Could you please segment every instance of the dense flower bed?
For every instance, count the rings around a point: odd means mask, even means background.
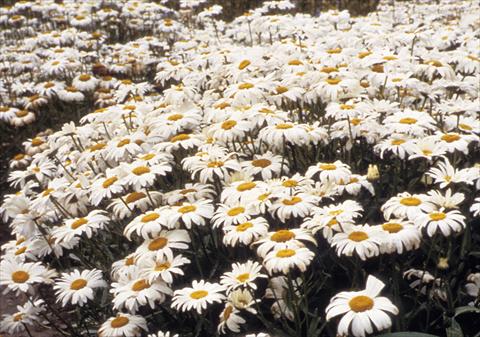
[[[46,125],[59,114],[77,121],[35,135],[22,144],[24,150],[11,159],[8,180],[14,192],[6,195],[0,209],[4,222],[9,224],[14,239],[2,246],[0,281],[5,293],[24,294],[28,300],[15,313],[2,315],[1,331],[28,334],[34,325],[43,325],[62,336],[134,337],[139,336],[365,336],[380,332],[417,331],[454,336],[474,334],[475,327],[463,317],[479,314],[480,256],[480,144],[478,35],[480,23],[473,1],[444,1],[441,6],[415,1],[384,5],[366,17],[351,17],[348,12],[323,12],[319,16],[280,14],[294,6],[288,1],[269,1],[229,23],[222,22],[222,7],[201,1],[180,0],[180,10],[173,10],[168,1],[22,2],[0,10],[0,121],[3,127],[17,130]]]

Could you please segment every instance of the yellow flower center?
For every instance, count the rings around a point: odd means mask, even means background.
[[[371,67],[371,69],[372,71],[378,73],[384,73],[384,68],[383,64],[376,64]]]
[[[382,226],[382,228],[390,233],[396,233],[402,230],[403,228],[404,227],[400,224],[396,223],[384,223]]]
[[[362,59],[372,54],[372,52],[368,51],[362,51],[364,52],[359,52],[357,56],[358,56],[358,58]]]
[[[87,74],[83,74],[79,76],[79,80],[82,81],[87,81],[91,79],[91,76]]]
[[[141,291],[150,287],[150,285],[145,279],[141,279],[137,281],[132,285],[132,290],[137,292]]]
[[[247,281],[248,279],[249,281],[250,275],[249,273],[244,273],[239,275],[235,278],[240,282],[242,282],[242,283]]]
[[[353,298],[349,301],[349,305],[351,309],[355,312],[363,312],[372,309],[374,305],[374,301],[369,297],[367,296],[361,295]]]
[[[30,277],[30,276],[27,272],[23,271],[14,271],[16,272],[12,273],[11,278],[15,283],[25,283]]]
[[[223,313],[223,321],[229,320],[228,319],[233,311],[233,306],[229,305],[225,308],[225,309]]]
[[[415,197],[405,197],[407,198],[402,198],[400,201],[401,204],[405,206],[419,206],[422,202],[421,200]]]
[[[187,206],[183,206],[178,209],[178,212],[184,214],[192,212],[193,212],[198,208],[194,205],[185,205]]]
[[[128,203],[132,203],[137,201],[146,197],[146,196],[147,195],[142,192],[131,192],[126,198],[126,202]]]
[[[331,85],[336,85],[340,83],[341,81],[341,79],[339,78],[328,78],[330,79],[326,79],[326,82]]]
[[[342,52],[342,48],[334,48],[332,49],[328,49],[326,52],[329,54],[338,54]]]
[[[294,196],[290,199],[283,199],[282,202],[284,205],[291,206],[296,204],[302,201],[302,199],[301,198],[297,196]]]
[[[82,217],[83,218],[79,218],[72,223],[71,226],[72,229],[76,229],[88,223],[88,221],[87,219]]]
[[[32,139],[31,143],[33,147],[36,147],[41,145],[45,142],[43,140],[37,137],[36,137]]]
[[[252,161],[252,166],[257,167],[265,168],[266,167],[270,166],[272,162],[270,160],[266,159],[257,159]]]
[[[207,164],[207,167],[212,168],[218,168],[223,166],[224,164],[224,162],[220,161],[212,161]]]
[[[148,248],[151,251],[156,251],[163,248],[167,245],[168,241],[168,239],[164,237],[160,237],[155,239],[149,243]]]
[[[254,85],[250,83],[246,82],[247,83],[243,83],[238,86],[238,88],[242,90],[246,89],[250,89],[254,87]]]
[[[425,150],[422,150],[422,153],[427,156],[430,156],[432,153],[432,151],[427,149],[423,149]]]
[[[238,67],[239,70],[242,70],[249,66],[252,63],[248,60],[245,60],[241,61]]]
[[[329,74],[333,72],[338,72],[338,68],[334,67],[323,67],[321,70],[321,72]]]
[[[295,238],[295,233],[289,230],[282,229],[277,231],[273,234],[272,234],[270,238],[272,241],[279,242],[279,243],[288,241],[294,238]]]
[[[170,140],[170,142],[175,143],[173,142],[181,141],[185,140],[190,139],[190,135],[188,134],[179,134],[175,136],[173,136]]]
[[[461,138],[458,134],[450,133],[448,134],[446,134],[441,137],[442,140],[447,142],[450,143],[459,140]]]
[[[250,222],[246,222],[241,224],[240,224],[235,227],[235,230],[238,232],[243,232],[247,230],[249,228],[253,227],[253,224]]]
[[[399,59],[395,56],[392,55],[388,56],[389,55],[385,56],[384,55],[383,59],[388,61],[392,60],[396,60]]]
[[[244,212],[245,210],[245,208],[243,207],[234,207],[236,208],[231,208],[227,213],[228,216],[236,216]]]
[[[74,280],[71,284],[70,287],[71,290],[79,290],[83,288],[87,285],[87,281],[84,279],[80,279],[82,278]]]
[[[401,139],[395,139],[391,141],[391,144],[397,146],[405,143],[405,140]]]
[[[22,254],[26,251],[27,247],[23,246],[25,247],[22,247],[16,250],[15,255],[17,255],[17,256]]]
[[[163,271],[168,269],[169,267],[170,269],[171,264],[168,262],[164,262],[166,263],[157,263],[155,267],[155,271]]]
[[[135,261],[133,257],[129,257],[125,259],[125,265],[128,266],[134,265]]]
[[[288,62],[288,65],[293,65],[297,66],[299,65],[303,65],[303,62],[299,60],[295,59],[296,60],[292,60]]]
[[[276,125],[276,129],[289,129],[293,127],[293,125],[292,124],[284,123],[280,123]]]
[[[290,188],[298,186],[298,182],[292,179],[288,179],[290,180],[285,180],[282,184],[283,188],[284,187]]]
[[[433,212],[435,213],[430,213],[429,216],[431,220],[436,221],[444,220],[446,218],[446,214],[442,212]]]
[[[349,239],[356,242],[360,242],[365,240],[369,238],[368,234],[362,231],[354,231],[350,233],[348,237]]]
[[[119,316],[112,320],[110,324],[112,328],[119,328],[124,326],[128,324],[129,323],[129,319],[126,317],[123,316]]]
[[[256,183],[252,182],[246,182],[244,183],[240,183],[242,184],[238,185],[236,189],[241,192],[245,191],[250,190],[256,187]]]
[[[295,250],[291,249],[282,249],[278,251],[277,250],[276,257],[283,258],[287,258],[295,255],[296,254]]]
[[[22,320],[24,314],[22,313],[18,313],[14,315],[13,320],[16,322],[20,321],[21,320]]]
[[[145,223],[148,222],[153,221],[159,218],[161,216],[157,213],[151,213],[142,217],[141,222]]]
[[[208,295],[208,291],[202,290],[198,290],[193,292],[190,294],[190,297],[196,300],[206,297]]]
[[[278,94],[282,94],[288,91],[289,90],[288,87],[282,86],[277,86],[276,89],[276,93]]]
[[[221,126],[221,128],[225,130],[229,130],[233,128],[238,123],[234,120],[228,120],[224,122],[223,122]]]
[[[408,125],[414,124],[418,121],[416,120],[418,119],[408,117],[400,119],[399,123],[404,124],[410,124]]]
[[[93,145],[88,148],[90,152],[94,152],[95,151],[100,150],[106,147],[106,144],[104,143],[98,143]]]
[[[440,61],[436,60],[430,60],[423,63],[436,67],[442,67],[443,65]]]
[[[170,115],[167,119],[170,121],[177,121],[183,118],[184,116],[181,114],[174,114]]]
[[[140,166],[135,168],[131,171],[136,175],[142,175],[148,173],[150,173],[150,168],[149,168],[145,166]]]
[[[117,147],[119,147],[119,148],[124,146],[130,143],[130,139],[126,138],[128,139],[123,139],[117,143]]]
[[[468,131],[472,131],[474,129],[471,126],[463,123],[459,123],[458,126],[460,128]]]
[[[336,170],[337,168],[335,164],[320,164],[319,167],[322,170]]]
[[[26,110],[20,110],[15,112],[16,116],[22,118],[20,117],[25,117],[29,112]]]

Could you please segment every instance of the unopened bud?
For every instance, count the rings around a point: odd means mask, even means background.
[[[448,259],[447,257],[440,257],[437,266],[438,268],[444,270],[449,268]]]
[[[380,176],[378,168],[378,166],[373,164],[369,164],[368,170],[367,173],[367,180],[372,181],[378,180]]]

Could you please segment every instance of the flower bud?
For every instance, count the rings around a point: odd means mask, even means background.
[[[378,168],[378,166],[373,164],[369,164],[368,170],[367,173],[367,180],[372,181],[378,180],[380,176]]]

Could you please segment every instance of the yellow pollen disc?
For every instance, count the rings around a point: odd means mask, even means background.
[[[17,255],[17,256],[22,254],[26,251],[27,247],[23,246],[25,247],[22,247],[17,250],[16,249],[15,255]]]
[[[128,266],[134,265],[135,261],[133,257],[129,257],[125,259],[125,265]]]
[[[242,184],[238,185],[236,189],[241,192],[245,191],[250,190],[256,187],[256,183],[252,182],[246,182],[244,183],[240,183]]]
[[[396,233],[402,230],[403,230],[403,226],[401,224],[395,223],[384,223],[382,226],[382,228],[390,233]]]
[[[24,242],[25,242],[26,238],[25,240],[25,237],[21,237],[16,241],[15,245],[19,245]]]
[[[226,307],[223,313],[223,321],[229,320],[228,319],[233,311],[233,306],[230,305]]]
[[[30,277],[30,276],[27,272],[23,271],[14,271],[16,272],[12,273],[11,278],[15,283],[25,283]]]
[[[41,145],[45,142],[43,140],[37,137],[36,137],[34,138],[33,138],[31,142],[32,146],[36,147]]]
[[[329,227],[331,227],[339,223],[338,222],[335,218],[332,219],[327,223],[328,228]]]
[[[360,242],[365,240],[369,238],[368,234],[362,231],[353,231],[355,232],[351,232],[348,237],[349,239],[356,242]]]
[[[362,296],[357,296],[353,298],[349,301],[349,305],[353,312],[363,312],[372,309],[374,305],[374,302],[370,297],[361,295]]]
[[[432,151],[427,149],[423,150],[422,149],[422,153],[427,156],[428,156],[432,155]]]
[[[435,213],[430,213],[429,216],[431,220],[436,221],[444,220],[446,218],[446,214],[442,212],[433,212]]]
[[[48,188],[46,189],[42,192],[42,196],[47,196],[51,194],[52,191],[53,193],[54,189],[52,188]]]
[[[280,123],[275,126],[277,130],[278,129],[289,129],[293,127],[293,125],[292,124],[284,123]]]
[[[123,80],[120,81],[120,82],[125,85],[129,85],[133,83],[131,80],[127,79]]]
[[[228,120],[226,121],[221,124],[221,128],[225,130],[229,130],[233,128],[233,127],[237,125],[237,122],[234,120]]]
[[[223,103],[220,103],[213,106],[218,109],[222,109],[222,110],[226,108],[226,107],[230,107],[230,104],[226,102],[221,102]]]
[[[402,78],[393,78],[391,81],[395,83],[402,81]]]
[[[253,224],[249,222],[245,222],[245,223],[240,224],[235,227],[235,230],[238,232],[243,232],[247,230],[248,228],[252,228],[253,226]]]
[[[362,120],[358,118],[352,118],[350,121],[352,125],[356,126],[360,124],[361,124]]]
[[[265,194],[261,194],[260,197],[259,195],[257,199],[261,201],[265,201],[270,195],[272,193],[263,193]]]
[[[241,61],[238,67],[239,70],[242,70],[249,66],[252,63],[248,60],[245,60]]]
[[[174,114],[170,115],[167,119],[170,121],[177,121],[183,118],[184,116],[181,114]]]
[[[266,167],[270,166],[272,162],[270,160],[266,159],[257,159],[252,161],[252,166],[257,167],[265,168]]]
[[[329,74],[333,72],[338,72],[338,68],[336,67],[323,67],[321,70],[321,72]]]
[[[340,83],[341,81],[341,79],[339,78],[328,78],[330,79],[326,79],[326,82],[331,85],[336,85]]]
[[[106,147],[106,144],[104,143],[98,143],[93,145],[88,148],[89,150],[89,151],[93,152],[99,150],[100,150]]]
[[[400,201],[401,204],[405,206],[419,206],[422,202],[421,200],[415,197],[405,197],[407,198],[402,198]]]
[[[206,297],[208,295],[208,291],[202,290],[198,290],[193,292],[190,294],[190,297],[197,300]]]
[[[338,54],[342,52],[342,48],[334,48],[332,49],[328,49],[326,52],[329,54]]]
[[[20,117],[25,117],[29,112],[26,110],[19,110],[15,112],[16,116],[22,118]]]
[[[142,279],[137,281],[133,284],[131,289],[138,292],[148,288],[150,287],[150,285],[146,280]]]
[[[128,203],[132,203],[137,201],[146,197],[146,196],[147,195],[142,192],[131,192],[126,198],[126,202]]]
[[[407,118],[403,118],[399,120],[399,123],[404,124],[409,124],[407,125],[415,124],[417,121],[417,119],[408,117]]]
[[[272,234],[270,238],[272,241],[279,242],[285,242],[295,238],[295,233],[289,230],[282,229],[277,231],[273,234]]]
[[[267,114],[271,114],[275,113],[270,109],[266,108],[262,108],[258,111],[261,113]]]
[[[362,59],[372,54],[372,52],[368,51],[362,51],[364,52],[359,52],[357,56],[358,58]]]
[[[351,110],[356,106],[352,105],[342,104],[339,106],[341,110]]]
[[[396,60],[399,59],[395,56],[391,55],[392,56],[384,56],[383,59],[388,61],[392,60]]]
[[[285,180],[282,184],[283,188],[284,187],[290,188],[298,186],[298,182],[292,179],[288,179],[290,180]]]
[[[365,80],[361,80],[363,81],[360,81],[360,85],[364,88],[368,88],[370,85],[371,84],[367,81]]]
[[[384,73],[384,68],[383,64],[376,64],[371,67],[371,69],[372,71],[378,73]]]
[[[245,209],[244,207],[236,207],[231,209],[227,212],[228,217],[229,216],[236,216],[242,213],[244,213]]]
[[[282,202],[284,205],[291,206],[296,204],[302,201],[302,199],[301,198],[297,196],[294,196],[290,199],[283,199]]]
[[[281,94],[287,92],[289,90],[288,87],[282,86],[277,86],[276,88],[276,92],[277,94]]]
[[[276,257],[283,258],[287,258],[295,255],[296,254],[295,250],[289,249],[283,249],[278,251],[277,250]]]
[[[443,135],[441,138],[442,140],[447,142],[450,143],[459,140],[461,137],[457,134],[450,133]]]
[[[126,317],[123,316],[119,316],[112,320],[110,324],[112,328],[119,328],[124,326],[128,324],[129,323],[129,319]]]
[[[147,161],[152,159],[156,156],[155,155],[154,153],[148,153],[150,154],[146,154],[140,157],[142,160],[146,160]]]
[[[391,141],[391,144],[397,146],[405,143],[405,140],[401,139],[395,139]]]
[[[179,134],[175,136],[173,136],[170,140],[170,142],[175,143],[173,142],[181,141],[185,140],[190,139],[190,135],[188,134]]]
[[[71,290],[79,290],[83,288],[87,285],[87,281],[84,279],[80,279],[82,278],[74,280],[71,284],[70,287]]]
[[[20,321],[21,319],[22,321],[23,315],[22,313],[18,313],[14,315],[13,320],[16,322]]]
[[[178,209],[178,212],[184,214],[192,212],[193,212],[198,208],[194,205],[187,205],[185,206],[184,206]]]
[[[150,168],[149,168],[145,166],[140,166],[135,168],[131,171],[136,175],[142,175],[148,173],[150,173]]]
[[[246,89],[250,89],[254,87],[254,85],[250,83],[246,82],[248,83],[243,83],[238,86],[238,88],[242,90]]]
[[[320,164],[319,167],[322,170],[336,170],[337,168],[335,164]]]
[[[155,239],[149,243],[148,248],[151,251],[155,251],[163,248],[167,245],[168,241],[168,239],[163,237],[160,237]]]
[[[472,131],[473,129],[472,127],[468,125],[463,123],[459,123],[458,126],[460,128],[468,131]]]
[[[76,220],[71,224],[71,228],[73,229],[77,229],[79,227],[88,223],[88,221],[87,219],[82,217],[83,218],[80,218]]]
[[[153,221],[159,218],[161,216],[157,213],[151,213],[142,217],[141,222],[146,223],[152,221]]]
[[[170,269],[171,264],[168,262],[164,262],[166,263],[157,263],[155,267],[155,271],[163,271],[168,269],[169,267]]]
[[[443,65],[440,61],[436,60],[430,60],[423,63],[436,67],[442,67]]]
[[[117,181],[119,179],[115,176],[105,179],[103,183],[102,182],[102,186],[103,188],[107,188]]]
[[[119,147],[119,148],[124,146],[130,143],[130,139],[126,138],[128,139],[123,139],[117,143],[117,147]]]
[[[303,65],[303,62],[299,60],[292,60],[288,62],[288,65],[293,65],[297,66],[299,65]]]
[[[83,74],[79,76],[79,80],[82,81],[87,81],[91,79],[91,76],[87,74]]]
[[[247,281],[248,279],[249,281],[250,275],[249,273],[244,273],[239,275],[235,278],[240,282],[242,282],[242,283]]]
[[[212,161],[207,164],[207,167],[212,168],[218,168],[223,166],[224,164],[224,162],[220,161]]]

